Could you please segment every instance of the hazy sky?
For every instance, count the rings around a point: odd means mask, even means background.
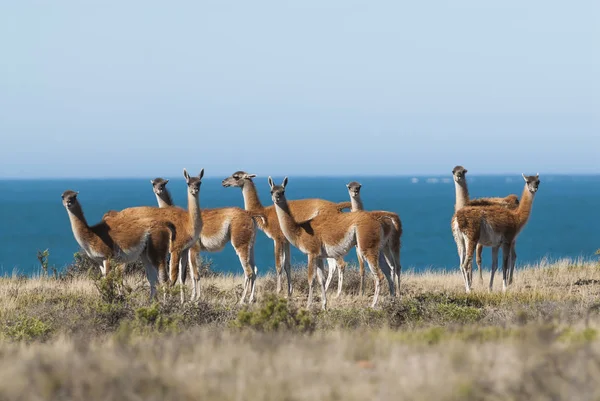
[[[240,168],[261,175],[448,174],[455,164],[464,164],[471,173],[600,173],[600,2],[596,0],[556,0],[354,1],[350,0],[248,1],[38,1],[20,0],[0,2],[0,177],[180,176],[182,166],[194,171],[204,166],[207,176],[225,176]]]

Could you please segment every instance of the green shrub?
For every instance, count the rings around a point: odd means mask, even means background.
[[[22,341],[43,340],[47,338],[52,329],[49,325],[36,318],[23,315],[19,315],[14,320],[10,320],[3,322],[3,334],[10,339],[16,341]]]
[[[123,319],[114,334],[114,339],[118,342],[124,344],[129,343],[137,337],[167,333],[178,333],[182,331],[183,326],[181,323],[182,317],[176,314],[170,315],[161,310],[160,304],[156,302],[149,306],[143,306],[134,310],[134,319]]]
[[[107,330],[111,330],[118,326],[120,322],[130,314],[125,303],[111,303],[98,300],[93,309],[95,325],[101,327],[103,327]]]
[[[123,272],[119,269],[113,269],[105,276],[97,276],[93,278],[95,286],[98,290],[102,300],[107,303],[116,303],[125,301],[125,292],[130,293],[131,289],[125,286],[123,278]]]
[[[427,312],[422,302],[416,299],[404,299],[400,300],[392,300],[391,302],[383,304],[383,309],[388,317],[389,326],[392,328],[398,328],[407,323],[417,323],[422,321],[425,319]]]
[[[398,328],[403,325],[408,324],[418,324],[426,322],[434,322],[438,324],[464,324],[476,322],[483,318],[484,314],[484,303],[480,295],[466,294],[447,294],[425,293],[412,298],[392,301],[383,305],[383,311],[387,314],[390,328]]]
[[[48,277],[49,261],[49,256],[50,254],[48,249],[45,249],[47,250],[37,252],[37,258],[40,263],[43,273],[44,271],[44,276]],[[53,274],[53,278],[58,278],[58,273],[56,268],[53,264],[51,267]]]
[[[443,303],[436,306],[436,311],[442,323],[458,323],[462,324],[475,322],[481,319],[483,315],[482,310],[469,306],[461,306],[454,304],[449,304]]]
[[[181,317],[175,314],[171,315],[161,313],[160,304],[155,302],[151,306],[145,307],[143,306],[135,310],[135,320],[134,322],[137,326],[152,329],[152,331],[163,332],[167,331],[174,332],[179,331],[178,323],[181,321]]]
[[[258,331],[267,332],[287,330],[298,332],[312,332],[315,328],[315,322],[307,310],[291,307],[286,299],[280,298],[273,294],[268,294],[258,308],[253,308],[245,307],[239,311],[236,320],[231,323],[234,328],[250,328]]]

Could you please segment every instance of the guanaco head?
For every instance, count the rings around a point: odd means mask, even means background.
[[[152,180],[150,180],[153,187],[153,191],[156,195],[160,195],[165,191],[166,185],[169,181],[168,179],[164,179],[159,177],[156,178]]]
[[[183,170],[183,174],[186,180],[186,182],[188,187],[188,191],[192,196],[196,196],[198,195],[200,190],[201,180],[204,174],[204,169],[202,169],[198,175],[199,176],[190,176],[185,168]]]
[[[282,204],[286,202],[285,195],[285,188],[288,181],[288,177],[285,177],[281,185],[275,185],[271,177],[269,175],[268,180],[270,187],[271,194],[272,200],[275,204]]]
[[[348,189],[350,197],[353,198],[355,198],[359,196],[360,194],[361,184],[355,181],[352,181],[346,185]]]
[[[530,193],[534,194],[537,192],[540,181],[539,178],[539,173],[538,173],[534,176],[527,176],[523,174],[522,175],[526,183],[528,189]]]
[[[76,205],[77,203],[77,196],[79,192],[74,191],[70,190],[66,190],[61,196],[63,205],[68,209],[70,209]]]
[[[456,165],[452,171],[452,172],[455,182],[460,184],[465,182],[466,177],[465,177],[468,170],[463,167],[464,166]]]
[[[252,177],[253,178],[257,176],[254,174],[249,174],[243,171],[237,171],[229,177],[225,178],[222,182],[222,187],[238,187],[243,188],[244,184],[248,181],[252,181]]]

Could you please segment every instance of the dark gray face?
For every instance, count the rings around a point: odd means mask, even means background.
[[[285,188],[289,178],[285,177],[281,185],[275,185],[271,177],[268,177],[268,179],[271,191],[271,197],[274,204],[282,204],[286,202],[285,195]]]
[[[61,196],[63,205],[64,206],[69,209],[75,205],[77,201],[77,198],[78,192],[70,190],[66,190]]]
[[[452,172],[455,182],[460,183],[464,182],[466,178],[465,175],[466,177],[467,170],[463,167],[459,165],[453,168]]]
[[[225,178],[222,182],[222,186],[227,187],[238,187],[242,188],[247,181],[251,181],[257,175],[253,174],[249,174],[243,171],[238,171],[234,173],[229,177]]]
[[[189,176],[185,168],[184,170],[184,176],[186,180],[186,182],[188,186],[188,191],[191,195],[196,196],[198,195],[200,190],[201,180],[204,174],[204,169],[201,170],[198,176],[194,177]]]
[[[527,187],[529,191],[530,192],[534,194],[537,192],[540,182],[539,177],[539,173],[534,176],[525,176],[523,173],[522,175],[526,183]]]
[[[155,180],[151,180],[151,182],[153,186],[153,190],[155,194],[160,195],[165,191],[166,185],[169,181],[168,179],[158,178],[153,179]]]
[[[358,197],[360,194],[361,184],[360,184],[357,182],[353,181],[348,184],[347,185],[348,190],[351,197]]]

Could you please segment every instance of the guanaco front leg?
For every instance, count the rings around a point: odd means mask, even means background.
[[[286,274],[288,286],[288,297],[292,297],[291,296],[293,292],[293,286],[291,272],[291,247],[290,243],[286,240],[284,246],[284,267]]]
[[[465,279],[465,284],[466,292],[471,293],[472,275],[473,258],[476,248],[477,242],[473,241],[467,241],[466,246],[466,257],[465,257],[462,269]]]
[[[495,274],[498,267],[498,258],[499,248],[498,246],[494,246],[493,248],[492,246],[492,264],[490,281],[489,286],[490,293],[493,289],[493,283]]]
[[[322,300],[322,309],[326,311],[327,303],[325,284],[325,279],[324,277],[325,273],[323,259],[319,257],[316,261],[317,267],[317,277],[319,284],[321,288]]]
[[[344,277],[344,274],[346,266],[347,265],[343,258],[342,259],[341,257],[337,259],[335,263],[339,265],[338,274],[338,288],[337,292],[336,297],[337,298],[341,295]]]
[[[314,256],[310,255],[308,257],[307,267],[308,281],[309,290],[308,295],[307,308],[311,308],[310,307],[312,303],[313,293],[313,285],[315,272],[317,261],[317,260]]]
[[[515,268],[516,261],[517,257],[515,247],[515,240],[511,245],[511,262],[509,278],[509,285],[511,285],[513,281],[513,275]]]
[[[360,279],[359,292],[361,296],[364,296],[364,278],[365,274],[364,259],[359,251],[357,246],[356,250],[356,254],[359,265],[359,275]]]
[[[275,263],[277,279],[276,291],[278,295],[282,289],[282,270],[285,265],[285,248],[284,244],[280,241],[276,240],[274,243]]]
[[[482,260],[482,255],[483,247],[481,244],[477,244],[476,251],[476,262],[479,273],[479,277],[480,283],[483,283]]]
[[[375,289],[373,301],[371,305],[372,309],[376,306],[380,292],[381,282],[384,276],[384,274],[381,269],[379,265],[379,253],[375,251],[368,251],[368,253],[363,256],[366,260],[369,267],[373,275]]]

